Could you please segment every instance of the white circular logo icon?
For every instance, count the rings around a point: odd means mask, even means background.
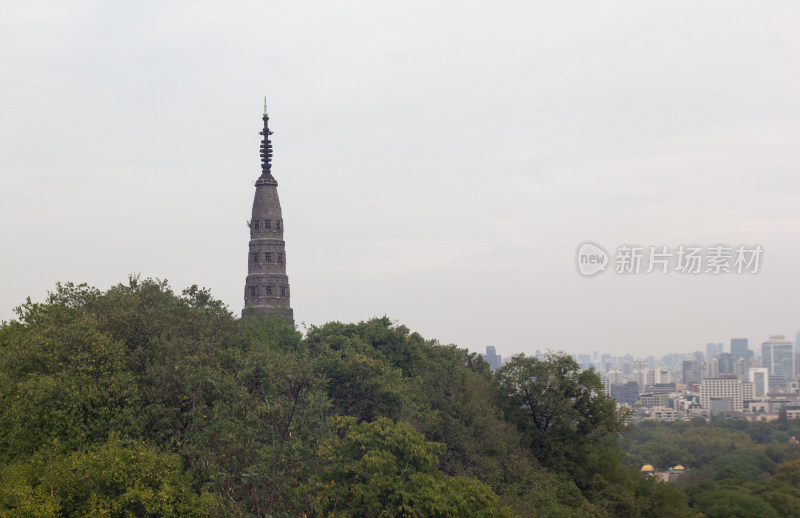
[[[608,254],[602,246],[590,241],[585,241],[578,246],[576,253],[576,266],[579,273],[584,276],[589,277],[604,272],[609,263],[609,258]]]

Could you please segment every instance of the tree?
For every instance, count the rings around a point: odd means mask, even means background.
[[[401,417],[408,398],[408,379],[403,377],[400,368],[393,368],[384,361],[349,349],[344,351],[328,351],[315,360],[315,369],[327,377],[328,393],[335,414],[355,416],[360,420],[373,420],[379,416],[397,419]]]
[[[750,518],[754,517],[767,518],[778,518],[779,513],[760,497],[744,492],[718,488],[712,491],[707,491],[697,495],[693,506],[706,517],[711,518]]]
[[[425,440],[445,444],[446,448],[438,457],[438,469],[448,476],[475,477],[488,484],[513,514],[521,516],[591,516],[588,503],[571,480],[554,478],[552,474],[541,467],[521,441],[515,425],[505,421],[498,406],[489,366],[478,355],[452,345],[442,345],[434,340],[425,341],[404,327],[392,325],[390,319],[382,318],[356,324],[330,323],[310,329],[308,336],[308,351],[314,358],[315,370],[326,378],[332,413],[356,418],[358,422],[374,421],[378,416],[411,423],[424,434]]]
[[[509,420],[515,423],[527,439],[531,449],[540,462],[551,469],[570,473],[580,487],[587,487],[588,479],[592,466],[587,466],[591,458],[602,459],[602,455],[597,455],[599,450],[616,459],[616,435],[624,429],[624,416],[617,412],[615,402],[604,394],[600,377],[591,369],[583,371],[569,355],[561,353],[548,353],[545,360],[519,355],[514,357],[497,372],[497,382],[502,405]]]
[[[279,512],[299,515],[309,509],[313,500],[306,485],[316,443],[326,425],[327,397],[303,349],[300,335],[290,324],[259,318],[239,320],[205,292],[194,287],[177,297],[165,282],[131,277],[127,285],[116,285],[104,293],[86,286],[62,285],[42,305],[28,302],[19,308],[20,321],[0,324],[0,464],[24,465],[41,449],[57,443],[59,455],[93,451],[113,433],[124,440],[140,438],[160,453],[177,455],[194,480],[214,495],[218,513],[262,516]]]
[[[0,472],[0,515],[45,517],[50,516],[135,516],[198,517],[209,516],[216,505],[214,497],[205,491],[198,494],[193,488],[191,476],[184,471],[181,458],[175,454],[158,453],[153,447],[141,442],[123,441],[113,435],[108,442],[93,447],[86,451],[77,451],[64,455],[56,449],[46,448],[25,462],[10,465]]]
[[[800,460],[795,460],[793,461],[783,463],[778,466],[775,475],[775,479],[786,483],[796,488],[800,488]]]
[[[339,417],[334,420],[335,433],[320,445],[320,456],[324,464],[315,479],[322,488],[318,497],[321,510],[329,516],[375,517],[380,516],[427,517],[494,516],[498,499],[488,486],[475,479],[462,477],[448,477],[436,468],[438,455],[443,451],[445,445],[425,441],[421,434],[405,423],[397,423],[385,418],[379,418],[371,423],[359,422],[353,417]]]

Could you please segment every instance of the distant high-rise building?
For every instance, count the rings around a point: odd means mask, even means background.
[[[754,393],[755,397],[766,397],[769,391],[769,376],[768,369],[764,368],[751,368],[749,371],[749,381],[754,384]]]
[[[672,374],[669,368],[666,365],[662,364],[655,369],[655,383],[661,384],[673,383]]]
[[[692,382],[699,382],[701,378],[697,371],[697,367],[698,363],[695,356],[690,356],[683,360],[682,365],[682,382],[686,385]]]
[[[630,381],[620,385],[612,384],[611,389],[612,397],[619,403],[624,403],[633,404],[637,402],[639,398],[639,387],[636,381]]]
[[[785,392],[789,384],[789,380],[782,375],[769,374],[769,388],[771,392]]]
[[[488,363],[491,370],[493,371],[498,369],[502,364],[502,359],[500,355],[496,354],[496,350],[494,346],[486,346],[486,354],[480,356]]]
[[[748,347],[748,338],[732,338],[731,341],[731,354],[733,361],[735,361],[740,358],[749,359],[751,358],[753,353]]]
[[[610,384],[621,384],[624,382],[624,378],[623,373],[619,370],[610,370],[605,373],[605,379],[609,380]]]
[[[683,358],[684,360],[685,355],[681,353],[670,353],[664,357],[664,363],[674,371],[680,370],[682,364]]]
[[[800,375],[800,351],[794,353],[795,377],[799,377]]]
[[[706,346],[706,358],[705,356],[706,361],[710,361],[713,357],[723,352],[723,343],[707,343]]]
[[[644,390],[647,378],[647,370],[633,369],[630,376],[631,380],[635,381],[640,390]]]
[[[734,373],[742,379],[746,379],[748,375],[748,371],[753,366],[751,365],[752,361],[742,358],[738,358],[734,363]]]
[[[603,386],[603,391],[606,395],[610,397],[612,396],[611,388],[611,384],[610,379],[604,376],[600,378]]]
[[[794,378],[794,363],[793,346],[792,342],[785,340],[784,335],[772,335],[768,341],[763,343],[761,347],[762,351],[762,366],[768,369],[769,374],[782,376],[788,380]]]
[[[713,357],[706,363],[705,378],[715,378],[719,377],[720,371],[719,364],[719,360],[717,357]]]
[[[730,374],[734,373],[732,354],[723,352],[717,355],[718,362],[719,366],[719,374]]]

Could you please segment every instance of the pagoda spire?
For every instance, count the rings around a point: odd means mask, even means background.
[[[269,130],[268,125],[269,117],[267,111],[266,96],[264,99],[264,113],[262,119],[264,123],[264,128],[259,134],[263,136],[260,147],[260,153],[262,164],[262,175],[267,175],[271,174],[272,149],[272,145],[269,137],[273,132]]]

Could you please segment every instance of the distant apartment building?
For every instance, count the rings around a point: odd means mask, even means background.
[[[645,386],[644,393],[662,394],[672,394],[676,392],[676,383],[656,383],[649,385]]]
[[[769,340],[763,343],[761,347],[762,353],[762,367],[767,368],[770,375],[782,376],[788,380],[794,378],[794,362],[793,345],[791,341],[787,341],[783,335],[772,335]]]
[[[661,421],[672,422],[678,420],[678,412],[674,409],[663,406],[658,406],[652,408],[649,413],[649,417],[654,420]]]
[[[768,369],[761,367],[763,368],[750,368],[748,374],[749,381],[753,383],[754,387],[754,397],[766,397],[769,391],[769,374]]]
[[[611,386],[611,382],[608,377],[602,375],[601,380],[604,394],[610,397],[612,397]]]
[[[725,375],[724,377],[714,378],[707,378],[703,380],[700,386],[700,404],[704,410],[711,410],[711,400],[730,400],[730,410],[741,412],[744,408],[744,396],[743,381],[732,375]]]
[[[747,338],[731,338],[731,355],[734,362],[740,358],[747,360],[751,358],[753,354],[751,350],[749,350]]]
[[[769,374],[769,382],[770,392],[775,393],[783,393],[787,391],[790,385],[790,381],[783,375]]]
[[[742,381],[743,401],[747,401],[755,399],[754,383],[749,381]]]
[[[640,406],[647,408],[658,407],[667,407],[669,404],[669,394],[659,394],[647,393],[640,396],[639,401]]]
[[[639,399],[639,387],[636,381],[631,381],[619,385],[613,383],[611,387],[612,397],[619,403],[635,404]]]
[[[752,400],[746,401],[745,409],[747,412],[760,413],[769,413],[771,410],[771,403],[769,399],[765,397],[763,398],[757,398]]]
[[[659,384],[667,384],[673,382],[673,377],[671,371],[666,365],[662,364],[655,368],[655,379],[654,383]]]

